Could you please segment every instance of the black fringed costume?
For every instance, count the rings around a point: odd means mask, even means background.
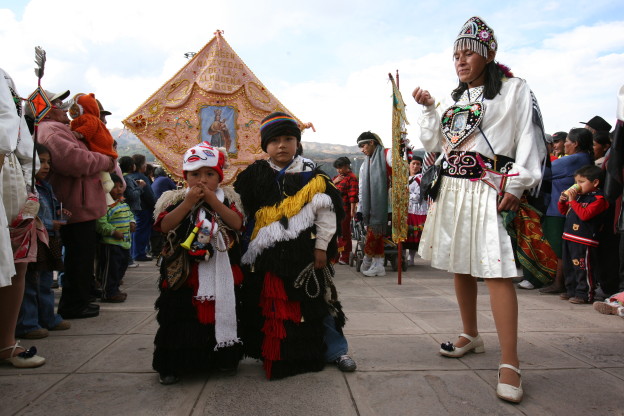
[[[275,171],[266,160],[257,161],[239,174],[234,186],[241,198],[247,217],[246,234],[243,245],[247,245],[242,261],[245,277],[242,289],[242,333],[245,353],[249,356],[263,360],[267,378],[276,379],[311,371],[320,371],[325,365],[324,354],[325,350],[323,318],[329,315],[334,317],[337,328],[340,332],[346,321],[333,284],[327,286],[319,271],[320,296],[313,298],[306,294],[305,285],[297,289],[293,285],[298,276],[314,259],[317,210],[321,207],[334,211],[337,230],[344,214],[341,196],[328,177],[310,161],[302,158],[306,171],[293,173]],[[337,254],[336,234],[331,239],[327,249],[327,259],[333,258]]]
[[[236,368],[243,355],[243,347],[240,342],[215,350],[217,343],[215,335],[215,301],[200,301],[196,299],[199,283],[197,261],[191,260],[190,272],[184,282],[177,289],[172,289],[168,283],[165,262],[161,266],[159,284],[160,295],[155,303],[159,327],[154,340],[155,348],[152,367],[162,375],[177,375],[193,372]],[[230,245],[227,251],[233,275],[236,307],[236,316],[239,316],[239,292],[242,279],[242,272],[240,268],[240,244],[235,232],[226,228],[227,235]],[[179,205],[184,197],[184,190],[166,192],[159,201],[167,200],[160,209],[164,210],[158,214],[155,229],[159,229],[161,219]],[[178,247],[190,234],[197,220],[188,215],[176,229],[172,242],[172,247]],[[226,197],[223,203],[238,212],[234,203]],[[204,205],[207,209],[206,220],[212,220],[211,211],[208,206]],[[237,328],[240,334],[240,322]]]

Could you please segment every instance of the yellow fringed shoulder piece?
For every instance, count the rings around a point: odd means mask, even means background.
[[[298,213],[304,205],[310,202],[316,193],[325,193],[327,184],[324,175],[318,175],[302,188],[294,195],[286,198],[278,206],[271,206],[262,208],[255,213],[255,226],[251,237],[252,241],[256,236],[260,229],[274,222],[278,221],[283,217],[290,218]]]

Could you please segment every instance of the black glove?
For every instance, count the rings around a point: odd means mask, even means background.
[[[356,212],[355,219],[356,222],[359,222],[363,221],[363,214],[360,212]]]

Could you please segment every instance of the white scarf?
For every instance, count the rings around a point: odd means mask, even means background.
[[[309,159],[302,157],[304,156],[296,155],[288,167],[285,172],[288,173],[298,173],[302,172],[311,171],[316,168],[316,163]],[[274,164],[270,158],[267,160],[270,166],[275,170],[279,172],[282,168]]]
[[[206,220],[206,212],[201,208],[198,213],[198,220],[202,222],[201,227],[208,228],[211,235],[210,242],[214,249],[214,254],[208,261],[199,261],[198,272],[199,287],[195,298],[200,301],[215,301],[215,335],[217,343],[214,350],[230,346],[241,342],[237,335],[237,326],[234,281],[228,254],[227,245],[217,223]],[[219,188],[216,193],[219,200],[223,202],[224,194]]]

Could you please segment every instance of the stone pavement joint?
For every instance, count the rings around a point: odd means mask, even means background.
[[[38,369],[19,370],[5,365],[0,367],[0,415],[190,415],[460,415],[624,415],[624,318],[599,314],[589,305],[573,305],[556,297],[519,289],[519,348],[525,397],[520,405],[510,405],[495,397],[496,373],[500,350],[485,283],[479,282],[478,312],[480,331],[485,343],[486,354],[469,354],[460,359],[444,358],[437,353],[440,343],[455,340],[461,326],[451,275],[431,268],[421,260],[403,274],[403,285],[397,285],[397,273],[388,269],[385,277],[364,277],[349,266],[337,265],[335,281],[348,319],[345,332],[350,344],[350,353],[359,366],[357,372],[346,374],[329,364],[324,371],[269,382],[265,379],[261,363],[251,359],[243,360],[235,377],[218,374],[187,376],[174,386],[161,386],[151,367],[153,340],[157,327],[153,305],[157,295],[157,270],[153,261],[128,270],[122,289],[128,293],[127,302],[118,304],[101,304],[101,314],[97,318],[72,321],[72,329],[65,331],[53,331],[47,339],[22,342],[26,346],[35,345],[48,362]]]

